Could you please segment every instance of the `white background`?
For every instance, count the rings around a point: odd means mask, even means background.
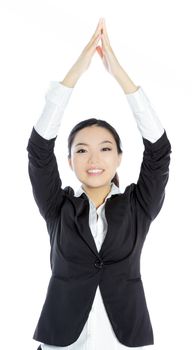
[[[146,296],[155,335],[156,350],[179,349],[185,350],[191,348],[191,297],[192,293],[191,280],[191,242],[192,227],[191,222],[191,150],[191,96],[192,74],[191,32],[192,32],[190,1],[185,0],[179,1],[130,0],[107,1],[102,0],[92,1],[25,0],[11,1],[1,1],[0,10],[0,53],[1,138],[1,244],[0,265],[1,269],[0,306],[1,335],[0,340],[0,348],[5,349],[34,350],[40,345],[32,338],[44,300],[51,271],[49,261],[49,239],[45,223],[38,210],[34,201],[28,175],[27,144],[32,128],[44,107],[46,91],[50,81],[55,80],[61,81],[93,34],[100,17],[105,17],[111,45],[119,61],[136,85],[142,86],[163,124],[172,146],[170,177],[167,185],[165,202],[161,211],[151,226],[142,254],[142,274]],[[114,78],[107,73],[97,53],[96,53],[88,70],[77,83],[65,112],[55,149],[63,187],[69,185],[75,188],[79,186],[67,162],[67,136],[74,125],[79,121],[94,116],[106,120],[116,128],[122,140],[124,154],[119,173],[121,191],[130,183],[137,181],[142,157],[143,148],[142,139],[123,91]]]

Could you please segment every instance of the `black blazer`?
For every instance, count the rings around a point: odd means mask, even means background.
[[[74,197],[74,190],[69,186],[61,189],[61,181],[54,152],[55,138],[50,140],[43,139],[33,128],[27,147],[29,162],[28,168],[34,197],[40,212],[46,222],[51,248],[50,254],[51,274],[44,304],[33,336],[34,340],[57,346],[67,346],[76,341],[80,334],[88,317],[94,298],[97,287],[99,285],[104,304],[113,329],[119,341],[123,344],[130,347],[136,347],[153,344],[153,332],[145,298],[140,272],[140,255],[150,225],[159,212],[163,204],[165,196],[165,187],[168,181],[171,146],[165,130],[162,136],[153,143],[142,137],[144,147],[143,158],[137,183],[132,183],[126,187],[124,193],[116,194],[107,199],[105,206],[105,213],[108,224],[108,230],[100,251],[98,252],[89,227],[89,200],[84,192],[80,197]]]

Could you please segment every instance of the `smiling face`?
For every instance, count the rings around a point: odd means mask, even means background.
[[[75,173],[77,177],[82,184],[84,189],[89,191],[92,189],[109,189],[111,185],[111,181],[116,173],[116,170],[120,164],[122,154],[118,154],[116,142],[112,134],[105,128],[92,125],[93,126],[86,127],[78,131],[73,141],[71,152],[71,157],[69,160],[69,164],[71,168]],[[88,172],[95,169],[96,172]]]

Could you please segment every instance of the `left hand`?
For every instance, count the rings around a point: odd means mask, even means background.
[[[115,77],[117,77],[119,70],[122,69],[114,53],[110,44],[109,38],[107,32],[105,21],[105,20],[103,17],[102,19],[101,28],[102,26],[101,33],[101,38],[102,46],[97,46],[96,49],[99,55],[100,56],[105,67],[108,72]]]
[[[69,87],[74,87],[76,83],[83,73],[88,69],[92,59],[93,55],[95,54],[97,45],[101,37],[101,31],[102,19],[100,18],[96,29],[94,33],[86,46],[85,46],[80,55],[71,68],[61,83]]]

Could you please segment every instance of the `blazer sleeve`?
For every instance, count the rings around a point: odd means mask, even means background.
[[[48,140],[44,138],[38,134],[34,127],[33,127],[28,143],[27,147],[28,155],[28,170],[32,188],[34,198],[41,214],[45,220],[49,219],[56,217],[59,213],[63,200],[63,191],[61,187],[61,180],[59,175],[57,163],[56,158],[54,152],[54,148],[56,137]]]
[[[169,177],[169,173],[170,155],[172,151],[170,142],[168,138],[165,129],[164,132],[160,138],[156,142],[152,142],[142,137],[144,146],[143,159],[140,170],[139,177],[137,183],[135,187],[135,191],[136,199],[139,204],[140,208],[144,211],[151,221],[155,219],[159,212],[163,204],[165,196],[165,188]]]

